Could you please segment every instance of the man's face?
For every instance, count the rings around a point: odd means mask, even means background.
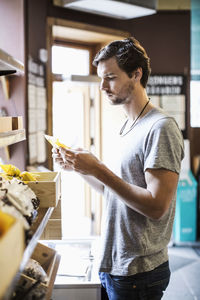
[[[100,89],[104,91],[107,95],[112,105],[123,104],[128,103],[133,95],[134,87],[133,79],[128,77],[128,76],[125,72],[120,69],[115,58],[113,56],[112,58],[105,60],[99,62],[97,69],[97,73],[98,75],[101,79],[101,84]]]

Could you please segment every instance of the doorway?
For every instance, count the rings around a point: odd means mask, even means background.
[[[72,148],[81,147],[85,148],[92,152],[100,159],[107,156],[110,142],[109,135],[109,131],[112,127],[112,125],[106,129],[106,124],[115,119],[112,111],[108,110],[105,98],[101,94],[99,90],[99,84],[96,82],[91,82],[91,78],[97,72],[92,66],[92,62],[94,55],[99,49],[110,41],[127,37],[128,33],[111,30],[78,23],[52,19],[50,18],[48,24],[49,39],[48,40],[48,49],[51,59],[47,73],[48,87],[49,91],[48,96],[48,134],[57,136],[64,143]],[[101,218],[103,206],[101,197],[95,192],[76,174],[71,174],[74,172],[62,172],[62,200],[61,204],[62,216],[62,226],[63,238],[76,237],[83,237],[93,235],[99,235],[101,226]],[[68,79],[74,74],[86,79],[81,82],[73,82]],[[49,162],[49,168],[58,170],[51,160]],[[102,138],[102,131],[107,133]],[[56,50],[58,54],[57,59],[55,56]],[[64,56],[60,55],[63,50]],[[67,54],[70,59],[68,61]],[[109,143],[105,140],[108,139]]]

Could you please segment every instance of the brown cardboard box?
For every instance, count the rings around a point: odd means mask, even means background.
[[[16,221],[10,228],[0,239],[0,300],[9,287],[9,286],[12,280],[16,274],[19,268],[22,259],[25,246],[24,241],[25,240],[24,235],[24,230],[22,225],[20,221],[16,219]]]
[[[40,201],[40,207],[56,207],[60,198],[61,198],[61,174],[58,172],[32,172],[33,175],[40,175],[37,177],[37,181],[33,181],[27,182],[28,186],[33,190]]]
[[[16,130],[23,129],[23,120],[22,116],[17,116],[19,117],[12,117],[12,130]]]
[[[12,117],[0,117],[0,133],[11,131],[12,131]]]

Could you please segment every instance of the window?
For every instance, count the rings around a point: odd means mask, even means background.
[[[70,74],[85,75],[89,75],[89,55],[89,51],[85,49],[80,49],[68,47],[54,45],[52,48],[52,72],[55,74],[72,75]]]

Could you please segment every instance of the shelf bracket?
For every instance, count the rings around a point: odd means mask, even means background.
[[[4,95],[7,100],[10,98],[10,94],[9,89],[10,86],[8,77],[4,76],[1,76],[0,78],[2,85]]]
[[[11,160],[10,159],[10,153],[9,146],[5,146],[4,149],[7,161]]]

